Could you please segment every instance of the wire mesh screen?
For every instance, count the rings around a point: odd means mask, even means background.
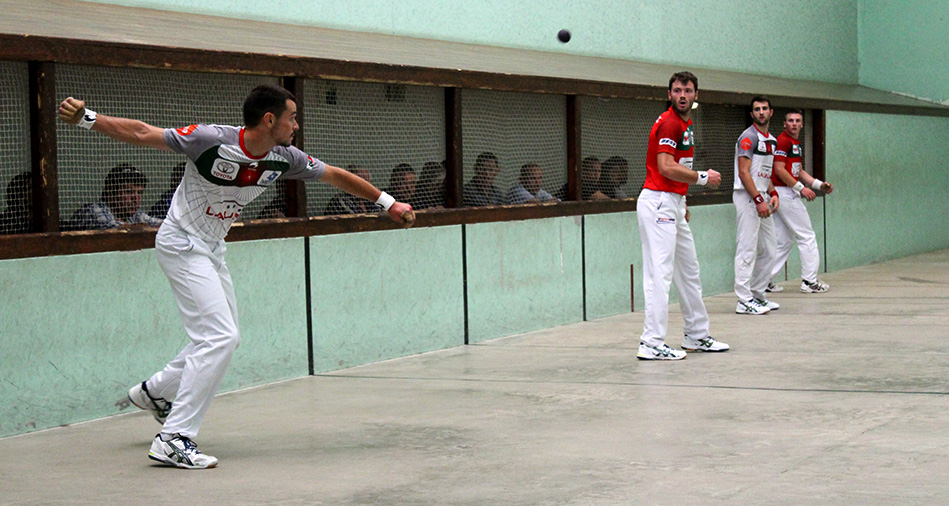
[[[0,122],[0,183],[3,190],[0,194],[0,200],[3,204],[0,214],[0,234],[24,233],[31,230],[32,200],[30,138],[29,94],[27,63],[14,62],[0,62],[0,101],[3,113]]]
[[[389,193],[399,201],[408,202],[418,209],[444,206],[445,113],[443,89],[436,87],[320,80],[305,80],[304,85],[304,149],[311,155],[331,165],[348,169]],[[373,203],[344,194],[332,186],[317,181],[306,184],[307,214],[311,216],[373,212],[379,210]]]
[[[566,100],[564,96],[464,89],[462,93],[462,119],[464,183],[464,205],[475,206],[524,203],[529,193],[537,200],[545,200],[548,195],[558,194],[566,181],[567,158],[566,141]]]
[[[668,108],[664,102],[613,98],[581,97],[581,144],[582,160],[580,170],[584,200],[607,197],[612,198],[636,198],[644,183],[646,174],[646,157],[649,134],[657,118]]]
[[[107,115],[137,119],[158,127],[175,128],[197,123],[242,125],[242,101],[254,86],[266,83],[277,84],[276,78],[260,76],[234,75],[69,65],[57,65],[57,94],[60,99],[70,96],[85,100],[89,108]],[[126,164],[145,175],[147,182],[141,201],[140,210],[162,212],[164,194],[175,188],[180,180],[180,163],[186,161],[182,155],[113,141],[103,135],[59,122],[57,126],[59,182],[60,219],[63,229],[90,228],[87,221],[81,225],[73,220],[76,210],[88,203],[99,202],[105,178],[112,168]],[[255,218],[273,194],[266,193],[261,198],[244,208],[241,219]]]
[[[702,104],[692,113],[695,135],[694,166],[695,170],[705,170],[714,169],[722,174],[722,184],[716,189],[694,185],[689,185],[689,195],[713,192],[732,192],[735,176],[735,148],[738,138],[751,122],[750,116],[744,106],[713,104]]]

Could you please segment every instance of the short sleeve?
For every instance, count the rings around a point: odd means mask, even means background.
[[[675,155],[678,148],[678,144],[681,142],[683,132],[680,126],[673,121],[666,120],[659,123],[656,132],[656,137],[658,145],[657,153],[667,153]]]
[[[318,180],[322,177],[325,172],[325,163],[309,155],[295,147],[292,146],[287,148],[287,155],[290,162],[290,169],[282,176],[287,179]]]
[[[758,138],[756,133],[747,131],[742,134],[737,143],[736,148],[736,156],[739,157],[753,158],[754,150],[758,142]]]
[[[774,162],[782,162],[786,163],[787,159],[788,153],[793,147],[791,142],[785,137],[778,137],[776,148],[774,154]]]

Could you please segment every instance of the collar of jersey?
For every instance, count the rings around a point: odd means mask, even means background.
[[[258,160],[262,159],[267,156],[267,152],[263,155],[259,156],[254,156],[246,149],[244,139],[245,128],[241,127],[239,134],[239,146],[244,154],[251,159]]]

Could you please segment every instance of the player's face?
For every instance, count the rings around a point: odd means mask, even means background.
[[[767,102],[753,102],[751,115],[755,124],[760,127],[765,127],[769,125],[770,119],[773,113],[773,111]]]
[[[791,113],[786,116],[784,123],[785,130],[793,137],[796,138],[798,137],[803,127],[803,118],[801,114]]]
[[[276,118],[271,130],[271,134],[275,143],[282,146],[290,146],[293,140],[295,133],[299,126],[296,120],[297,107],[294,101],[288,99],[286,108],[280,116]]]
[[[689,81],[684,82],[680,81],[673,82],[672,88],[668,91],[669,99],[672,103],[675,110],[680,116],[689,116],[693,105],[697,98],[697,92],[693,83]]]

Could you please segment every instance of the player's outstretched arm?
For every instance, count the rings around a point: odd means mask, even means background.
[[[392,197],[381,191],[370,183],[358,176],[338,167],[332,166],[327,164],[321,180],[355,196],[375,202],[385,209],[390,218],[406,227],[413,226],[415,219],[414,212],[409,204],[395,201]]]
[[[810,187],[814,190],[820,190],[827,194],[833,193],[833,185],[829,183],[820,180],[814,177],[802,170],[799,175],[799,179],[806,185]]]
[[[115,140],[138,146],[145,146],[168,151],[172,151],[165,143],[163,136],[164,130],[138,120],[108,116],[96,113],[86,108],[84,101],[69,97],[61,103],[57,115],[66,123],[97,131]]]

